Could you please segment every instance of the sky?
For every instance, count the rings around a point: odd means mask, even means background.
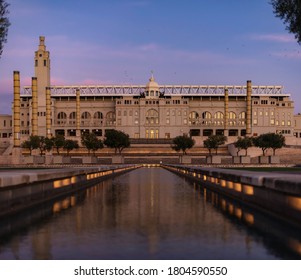
[[[301,49],[293,35],[288,33],[282,21],[274,16],[269,0],[86,0],[6,0],[9,4],[9,17],[11,24],[0,62],[0,114],[11,114],[11,103],[13,99],[13,71],[20,71],[21,86],[30,85],[34,70],[34,53],[38,48],[39,36],[45,36],[45,43],[51,59],[51,85],[57,85],[146,84],[153,70],[155,79],[159,84],[192,85],[245,85],[247,80],[251,80],[253,85],[280,85],[284,87],[284,93],[290,93],[295,103],[295,113],[301,112]]]

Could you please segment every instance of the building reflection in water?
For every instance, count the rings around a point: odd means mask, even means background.
[[[10,228],[9,234],[5,234],[5,240],[0,245],[0,259],[151,259],[255,259],[300,258],[301,253],[300,244],[300,234],[258,212],[251,210],[172,173],[166,170],[158,168],[142,168],[103,182],[85,191],[47,205],[40,209],[40,214],[36,211],[30,214],[27,222],[22,229],[20,225],[13,230],[13,221],[6,222],[6,228]]]

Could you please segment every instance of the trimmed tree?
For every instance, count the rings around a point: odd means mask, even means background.
[[[237,141],[234,144],[234,145],[237,149],[237,157],[239,154],[240,150],[245,150],[245,156],[247,156],[247,152],[248,148],[249,148],[253,145],[252,138],[245,136],[247,137],[238,137]]]
[[[63,148],[65,144],[65,140],[66,142],[64,135],[56,135],[56,136],[52,138],[53,143],[53,147],[56,149],[58,156],[60,153],[60,148]]]
[[[227,137],[223,135],[212,135],[207,138],[207,139],[203,141],[204,145],[204,147],[208,149],[210,155],[212,154],[212,150],[215,150],[217,155],[218,146],[224,145],[227,140]]]
[[[105,138],[104,143],[107,147],[115,149],[115,154],[118,152],[120,155],[123,150],[124,149],[130,147],[130,142],[129,135],[121,131],[116,130],[114,129],[110,129],[105,132]]]
[[[40,151],[40,155],[44,155],[42,154],[45,153],[45,151],[51,151],[53,147],[53,140],[45,137],[43,136],[38,136],[39,140],[38,139],[39,143],[39,147],[38,147]]]
[[[178,151],[182,151],[183,155],[185,155],[187,150],[193,147],[195,143],[194,139],[191,138],[187,136],[178,136],[174,138],[172,142],[172,149],[178,152]]]
[[[39,136],[30,136],[29,140],[24,141],[21,145],[22,148],[29,149],[30,153],[30,155],[32,154],[32,150],[37,149],[39,148],[40,144],[40,140]]]
[[[96,151],[99,149],[103,148],[103,144],[101,140],[97,138],[97,136],[93,133],[86,133],[82,135],[81,140],[82,145],[88,149],[88,155],[92,149],[94,156]]]
[[[69,155],[70,151],[72,151],[74,149],[78,149],[79,147],[78,142],[76,140],[72,140],[68,139],[64,141],[64,144],[63,149],[67,151],[67,155]]]
[[[269,133],[268,136],[270,139],[270,148],[272,148],[274,157],[276,153],[276,150],[282,148],[284,145],[285,147],[285,137],[281,134],[273,133]]]

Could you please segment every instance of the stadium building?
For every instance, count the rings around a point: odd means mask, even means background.
[[[80,139],[81,133],[92,132],[101,137],[104,136],[106,130],[113,129],[122,130],[138,143],[150,138],[154,142],[175,137],[181,135],[190,135],[196,139],[197,144],[202,144],[203,138],[213,134],[222,134],[228,136],[229,142],[236,140],[238,136],[255,136],[268,132],[282,133],[288,139],[299,137],[301,133],[295,125],[301,122],[294,119],[294,103],[291,99],[290,94],[284,93],[283,86],[252,85],[251,80],[242,85],[159,85],[152,74],[147,84],[143,85],[55,86],[50,83],[51,79],[50,54],[45,45],[45,38],[41,36],[34,60],[35,75],[30,86],[20,89],[20,75],[19,71],[14,71],[14,90],[13,117],[1,115],[0,138],[7,138],[12,137],[15,148],[31,135],[50,136],[61,134],[68,138]]]

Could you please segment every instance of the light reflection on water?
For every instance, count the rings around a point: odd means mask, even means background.
[[[273,221],[268,223],[265,216],[247,209],[178,176],[166,170],[158,168],[142,168],[103,182],[87,190],[51,204],[46,205],[38,211],[32,211],[26,216],[24,214],[15,221],[3,221],[0,233],[10,232],[0,243],[0,259],[261,259],[296,258],[300,256],[286,249],[279,243],[280,239],[296,252],[300,249],[300,241],[298,233],[283,232],[283,228]],[[22,228],[20,220],[31,225]],[[276,238],[269,233],[277,232]],[[17,225],[18,231],[13,234]]]

